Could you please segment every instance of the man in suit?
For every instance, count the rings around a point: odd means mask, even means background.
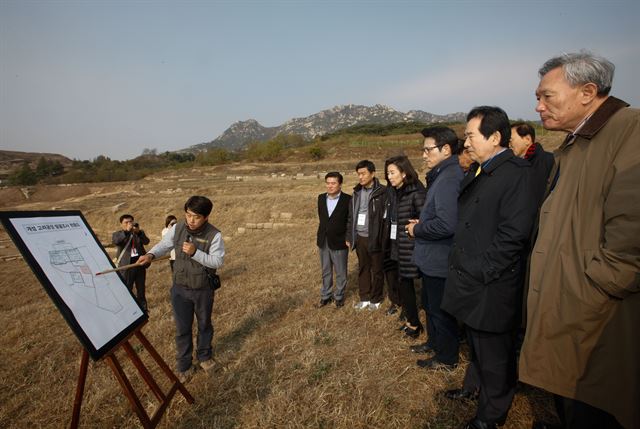
[[[508,147],[511,131],[509,120],[505,112],[498,107],[482,106],[474,108],[468,115],[465,133],[465,146],[475,162],[461,183],[458,204],[458,220],[449,260],[449,268],[441,308],[465,324],[471,353],[471,375],[479,389],[478,405],[475,418],[467,423],[466,428],[473,429],[495,428],[505,422],[516,388],[515,332],[521,321],[520,314],[527,245],[536,212],[536,203],[531,196],[529,171],[531,167],[529,162],[515,156]]]
[[[346,243],[346,232],[351,196],[342,192],[341,187],[344,177],[338,172],[330,172],[325,175],[325,181],[327,192],[318,196],[318,211],[319,223],[317,235],[317,244],[319,248],[322,271],[321,301],[317,304],[319,308],[325,306],[334,300],[337,308],[344,306],[344,297],[347,280],[348,247]],[[333,283],[333,274],[335,270],[336,287],[332,295]]]

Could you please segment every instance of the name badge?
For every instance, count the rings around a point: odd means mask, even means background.
[[[366,213],[359,213],[358,216],[357,225],[360,226],[364,226],[366,222]]]
[[[397,239],[397,223],[393,222],[391,224],[390,235],[390,239],[395,240]]]

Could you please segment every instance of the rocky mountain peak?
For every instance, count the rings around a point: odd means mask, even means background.
[[[417,121],[429,123],[463,121],[466,115],[460,112],[444,115],[438,115],[418,110],[411,110],[406,113],[400,112],[388,106],[380,104],[369,106],[348,104],[346,105],[337,105],[306,117],[298,118],[293,118],[276,127],[264,127],[254,119],[235,122],[218,137],[210,142],[192,146],[188,150],[198,151],[218,147],[234,150],[242,149],[252,142],[269,140],[279,134],[299,134],[309,139],[356,125],[376,123],[377,124],[387,124],[401,122]]]

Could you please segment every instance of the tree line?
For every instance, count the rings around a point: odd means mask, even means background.
[[[376,136],[416,134],[430,125],[422,122],[404,122],[388,124],[363,124],[346,128],[311,139],[295,134],[280,134],[269,140],[251,142],[243,150],[233,151],[222,148],[212,148],[195,154],[190,152],[170,152],[158,153],[156,149],[143,149],[142,155],[130,160],[120,161],[101,155],[91,160],[73,160],[72,164],[66,168],[59,161],[48,160],[42,156],[34,168],[25,163],[7,177],[6,183],[10,185],[33,185],[39,183],[55,184],[66,183],[84,183],[137,180],[156,172],[170,168],[187,168],[195,166],[212,166],[242,161],[261,162],[279,162],[284,160],[290,150],[302,150],[302,154],[315,161],[322,159],[327,155],[326,144],[320,144],[334,139],[339,140],[356,136]]]

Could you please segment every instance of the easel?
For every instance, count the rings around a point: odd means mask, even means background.
[[[144,428],[155,428],[158,424],[175,393],[179,390],[188,403],[193,403],[194,399],[142,333],[140,329],[143,325],[139,327],[109,353],[102,358],[112,369],[132,407]],[[150,417],[145,410],[117,358],[115,352],[122,347],[160,404],[154,415]],[[140,342],[167,376],[172,382],[171,387],[166,395],[160,388],[138,355],[128,341],[134,334]],[[89,354],[86,349],[83,349],[78,380],[73,409],[72,419],[70,427],[74,429],[78,428],[88,366]]]

